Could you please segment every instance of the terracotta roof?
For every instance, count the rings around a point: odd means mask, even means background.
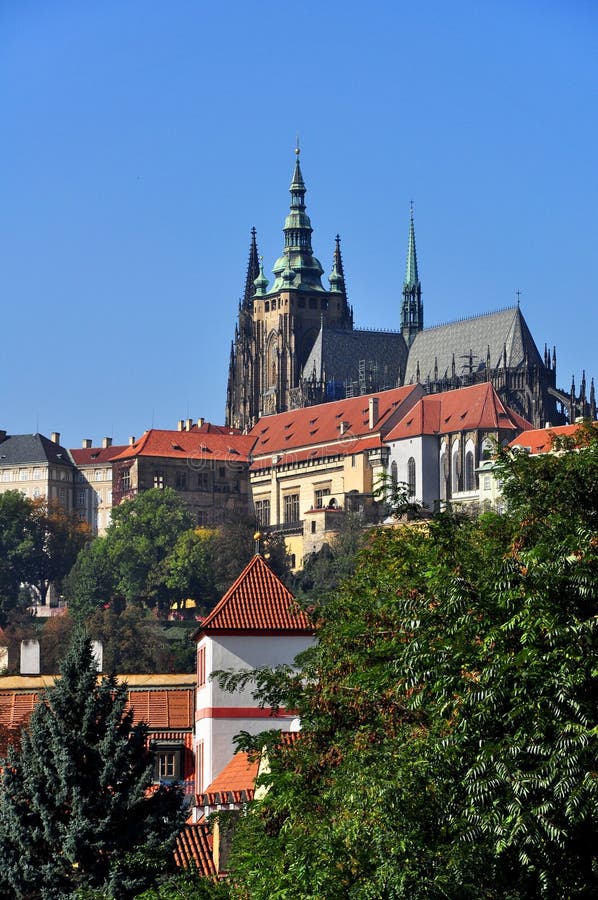
[[[198,806],[214,806],[245,802],[253,798],[255,783],[258,773],[260,763],[259,758],[250,759],[250,754],[241,751],[235,754],[232,759],[206,789],[202,794],[198,795],[197,802]]]
[[[174,858],[177,865],[183,868],[191,868],[196,867],[202,875],[215,877],[217,873],[212,854],[212,837],[209,831],[209,826],[204,821],[196,824],[186,824],[183,828],[177,839],[174,852]]]
[[[68,450],[76,466],[95,465],[100,465],[110,462],[123,451],[127,449],[127,445],[111,445],[110,447],[82,448]]]
[[[363,452],[383,446],[383,442],[379,434],[361,438],[351,434],[348,434],[335,443],[287,451],[278,462],[279,465],[291,465],[299,462],[328,460],[357,453]],[[251,465],[249,469],[253,472],[271,468],[273,464],[272,455],[257,458]]]
[[[553,437],[574,437],[580,426],[576,423],[562,426],[548,427],[541,429],[531,429],[523,431],[519,436],[511,441],[508,446],[513,447],[523,447],[528,449],[533,454],[546,453],[552,451],[552,441]]]
[[[504,406],[491,383],[486,382],[468,387],[424,396],[385,437],[386,442],[427,434],[446,434],[464,430],[477,429],[504,429],[516,431],[529,427],[530,423],[512,410]]]
[[[417,385],[408,385],[403,387],[348,399],[321,404],[261,418],[249,433],[255,440],[253,455],[255,456],[330,443],[349,439],[382,431],[396,419],[397,410],[415,394],[414,401],[421,388]],[[369,428],[369,399],[376,399],[378,403],[378,414],[373,429]],[[341,423],[344,423],[344,433],[341,433]]]
[[[237,432],[214,430],[204,431],[200,428],[189,431],[183,431],[152,429],[148,431],[132,445],[125,447],[113,460],[122,460],[140,456],[181,459],[191,459],[199,462],[203,460],[225,460],[231,462],[247,462],[251,450],[255,439],[247,435],[242,435]]]
[[[256,554],[209,615],[205,618],[196,636],[206,633],[243,633],[312,634],[313,629],[306,614],[299,608],[293,595],[272,571],[260,555]]]

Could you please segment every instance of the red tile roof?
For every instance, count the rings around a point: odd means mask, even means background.
[[[581,427],[577,424],[570,424],[562,426],[548,427],[541,429],[532,429],[523,431],[520,435],[509,443],[510,448],[515,446],[527,448],[533,454],[546,453],[552,451],[552,445],[553,437],[574,437]]]
[[[217,633],[226,633],[313,634],[313,628],[307,616],[299,607],[293,595],[272,571],[260,555],[256,554],[209,615],[203,621],[197,635]]]
[[[530,423],[509,408],[505,407],[491,384],[488,382],[468,387],[424,396],[385,437],[385,442],[428,434],[446,434],[464,430],[479,429],[505,429],[515,431],[530,427]]]
[[[202,875],[214,877],[217,875],[212,853],[213,842],[207,823],[202,822],[195,824],[186,824],[177,838],[174,854],[174,858],[177,865],[183,868],[197,868]]]
[[[255,783],[258,773],[260,763],[259,758],[250,758],[250,754],[241,751],[235,754],[232,759],[197,799],[198,806],[213,806],[244,802],[253,798]]]
[[[203,460],[224,460],[232,463],[247,462],[255,438],[235,432],[216,429],[205,431],[201,428],[183,431],[152,429],[148,431],[132,445],[126,447],[114,459],[118,461],[140,456],[194,460],[198,463]]]
[[[109,447],[69,449],[69,452],[76,466],[95,465],[100,465],[110,462],[123,451],[127,449],[127,445],[114,445]]]
[[[421,394],[422,388],[418,385],[408,385],[403,387],[377,393],[308,407],[261,418],[250,432],[255,442],[252,456],[269,458],[274,454],[290,455],[293,461],[299,461],[301,453],[317,452],[323,455],[337,454],[344,455],[356,452],[356,448],[370,449],[360,442],[365,438],[372,441],[374,446],[380,446],[379,435],[385,433],[401,415],[401,411],[406,412]],[[369,427],[369,399],[375,399],[378,404],[378,414],[373,428]]]

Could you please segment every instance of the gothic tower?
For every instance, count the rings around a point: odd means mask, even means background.
[[[413,215],[413,206],[411,211],[405,280],[403,286],[403,298],[401,312],[401,332],[409,348],[412,344],[416,334],[423,330],[423,306],[421,298],[421,285],[418,274]]]
[[[338,236],[335,249],[329,291],[322,286],[323,267],[313,253],[311,239],[313,229],[305,207],[305,188],[297,148],[295,166],[290,189],[290,209],[284,224],[284,244],[282,253],[273,266],[274,281],[270,288],[262,267],[249,285],[256,268],[257,248],[253,231],[245,295],[239,307],[239,316],[231,351],[225,422],[230,426],[246,429],[251,427],[260,416],[285,411],[297,403],[304,366],[322,326],[352,330],[352,317],[347,303],[344,275]]]

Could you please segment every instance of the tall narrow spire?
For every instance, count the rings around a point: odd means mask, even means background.
[[[251,239],[244,295],[242,304],[244,309],[251,310],[252,306],[252,301],[255,291],[255,281],[260,272],[260,267],[256,237],[256,229],[252,226],[251,233]]]
[[[412,343],[417,333],[423,329],[423,305],[421,299],[421,284],[418,273],[413,212],[413,203],[411,203],[409,233],[405,279],[402,292],[403,296],[401,315],[401,331],[409,347]]]
[[[331,292],[338,292],[345,295],[346,291],[344,273],[342,258],[340,247],[340,237],[337,233],[335,241],[335,248],[333,258],[333,266],[331,274],[329,278]]]
[[[298,146],[295,151],[296,159],[290,190],[291,200],[289,213],[284,222],[284,245],[283,254],[276,262],[273,268],[275,279],[271,292],[287,288],[292,283],[292,289],[312,291],[324,291],[321,281],[323,270],[321,264],[313,255],[311,240],[312,230],[310,219],[305,211],[305,197],[306,189],[301,170],[299,158],[300,151]],[[296,274],[294,280],[287,277],[290,269]]]

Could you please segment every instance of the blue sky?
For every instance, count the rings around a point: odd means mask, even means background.
[[[329,273],[335,233],[340,232],[350,302],[359,326],[398,328],[410,206],[413,199],[425,322],[431,325],[512,305],[520,290],[522,309],[541,352],[545,342],[557,345],[557,382],[566,389],[582,370],[597,377],[598,199],[598,5],[592,0],[436,0],[372,2],[204,2],[200,0],[3,0],[0,4],[0,108],[2,112],[0,230],[1,335],[0,426],[11,433],[60,431],[68,447],[109,434],[118,443],[151,427],[176,427],[177,419],[190,416],[223,423],[230,344],[245,277],[251,227],[255,225],[267,275],[279,253],[298,133],[315,254]]]

